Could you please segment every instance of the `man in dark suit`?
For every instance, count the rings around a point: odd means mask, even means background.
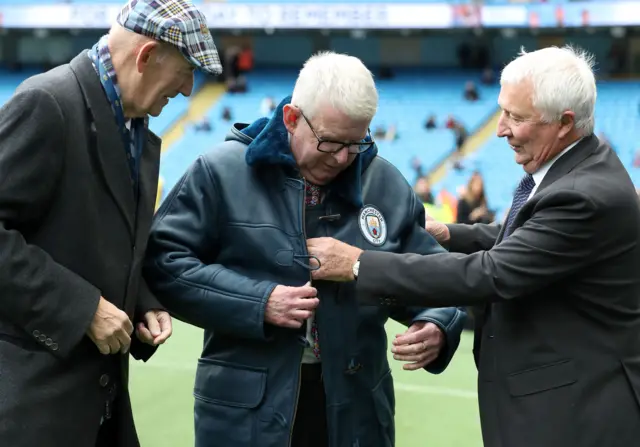
[[[430,224],[430,232],[452,252],[425,256],[364,251],[326,239],[309,240],[310,253],[318,257],[322,266],[314,277],[339,280],[356,279],[360,301],[371,304],[412,304],[432,307],[465,305],[484,310],[476,315],[477,327],[474,351],[478,370],[479,403],[484,443],[486,447],[624,447],[637,444],[640,437],[640,211],[633,185],[617,155],[593,135],[596,89],[590,58],[569,48],[550,48],[523,54],[504,69],[501,80],[499,136],[506,138],[526,173],[515,194],[511,210],[503,226]],[[403,361],[413,355],[409,349],[398,354]]]
[[[147,129],[148,115],[158,116],[170,96],[191,94],[194,66],[213,72],[220,71],[217,54],[203,16],[187,0],[134,1],[124,7],[111,32],[89,51],[84,51],[70,63],[24,81],[0,112],[0,287],[3,296],[0,308],[0,445],[9,447],[110,446],[139,446],[127,389],[129,350],[136,359],[147,360],[171,334],[171,319],[152,295],[141,276],[140,269],[153,213],[157,186],[161,141]]]

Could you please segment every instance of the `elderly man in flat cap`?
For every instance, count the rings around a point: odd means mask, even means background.
[[[148,130],[148,115],[158,116],[171,97],[192,94],[194,68],[216,75],[222,71],[218,55],[204,16],[187,0],[132,0],[123,8],[111,30],[93,48],[78,55],[72,62],[26,80],[0,112],[0,288],[3,294],[0,309],[0,446],[15,447],[139,446],[127,388],[129,355],[146,361],[171,334],[171,319],[150,292],[139,272],[154,209],[161,141]]]

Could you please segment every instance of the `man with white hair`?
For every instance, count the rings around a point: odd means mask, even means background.
[[[475,354],[479,373],[478,382],[481,423],[485,447],[624,447],[637,444],[640,437],[640,228],[640,210],[632,181],[615,153],[593,135],[596,86],[590,57],[573,49],[554,47],[520,55],[502,72],[498,136],[506,138],[525,174],[517,189],[504,225],[445,225],[429,221],[426,228],[452,252],[430,256],[405,255],[362,250],[328,238],[309,240],[309,252],[318,258],[321,266],[313,275],[317,279],[354,280],[361,303],[387,303],[432,306],[477,306]]]
[[[387,358],[387,341],[384,324],[389,317],[406,324],[416,340],[415,344],[394,343],[393,351],[410,353],[405,369],[425,369],[436,374],[444,370],[457,348],[465,314],[459,309],[385,308],[358,308],[353,285],[340,286],[324,281],[310,281],[312,269],[306,247],[306,237],[330,235],[361,247],[393,252],[436,253],[444,251],[424,229],[425,209],[399,171],[379,156],[368,127],[377,109],[378,96],[371,72],[355,57],[325,52],[310,58],[301,70],[291,97],[283,99],[271,118],[263,118],[250,125],[236,123],[224,143],[199,158],[175,186],[159,210],[151,232],[144,273],[151,290],[176,317],[205,330],[205,342],[195,381],[195,434],[197,447],[264,447],[393,446],[395,442],[393,384]]]
[[[146,361],[172,333],[171,318],[149,291],[140,272],[155,204],[161,141],[148,130],[148,115],[157,116],[170,99],[180,93],[187,96],[192,92],[194,67],[213,73],[220,72],[219,59],[204,17],[188,0],[132,0],[123,7],[112,29],[92,49],[83,51],[69,63],[31,78],[22,83],[0,113],[0,288],[3,294],[0,309],[0,446],[15,447],[103,446],[130,447],[139,446],[127,387],[129,355]]]

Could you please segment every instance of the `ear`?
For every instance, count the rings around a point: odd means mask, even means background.
[[[283,108],[283,121],[286,128],[291,135],[297,127],[300,116],[300,112],[297,107],[296,107],[291,104],[286,104]]]
[[[152,57],[157,51],[159,47],[159,43],[155,41],[149,41],[137,49],[136,66],[139,73],[143,73],[147,67],[151,64],[154,59]]]
[[[560,122],[559,138],[563,138],[569,134],[575,127],[575,113],[571,111],[565,111],[562,116]]]

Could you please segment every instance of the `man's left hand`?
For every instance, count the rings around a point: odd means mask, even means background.
[[[356,262],[362,253],[361,249],[354,247],[332,238],[325,237],[321,238],[313,238],[307,240],[307,246],[310,255],[315,256],[320,263],[320,269],[312,271],[312,278],[317,280],[346,281],[354,280],[353,267]],[[312,258],[311,265],[317,267],[317,263]]]
[[[403,369],[408,370],[416,370],[421,369],[436,359],[437,359],[445,343],[445,336],[439,327],[433,323],[422,321],[417,321],[410,326],[405,333],[401,335],[397,335],[393,342],[392,352],[395,360],[410,362],[403,365]]]
[[[165,342],[172,335],[172,321],[168,312],[161,310],[151,310],[145,313],[144,318],[145,321],[137,324],[136,330],[136,334],[139,340],[149,345],[156,346]]]

